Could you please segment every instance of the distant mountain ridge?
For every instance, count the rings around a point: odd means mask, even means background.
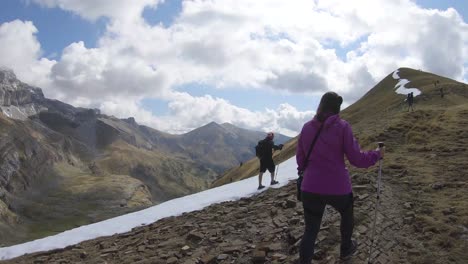
[[[4,244],[43,236],[53,230],[60,231],[85,223],[93,222],[155,204],[166,200],[206,189],[218,174],[254,156],[254,145],[265,133],[241,129],[229,124],[220,125],[213,122],[182,135],[172,135],[138,124],[134,118],[121,119],[101,114],[99,110],[75,107],[59,101],[45,98],[41,89],[21,82],[12,71],[0,69],[0,231],[6,234]]]
[[[221,173],[234,166],[251,159],[254,155],[254,148],[258,141],[266,137],[266,133],[240,128],[228,123],[219,124],[212,122],[185,134],[181,135],[183,145],[187,146],[186,151],[197,161],[203,164],[212,164],[212,166],[217,172]],[[280,134],[276,134],[275,141],[277,144],[284,143],[291,138]],[[233,150],[230,152],[226,152],[226,145]]]
[[[357,252],[347,263],[419,263],[444,264],[449,263],[466,264],[468,257],[467,245],[468,231],[468,129],[468,85],[438,75],[402,67],[399,71],[400,77],[410,81],[409,85],[420,90],[422,95],[415,97],[415,111],[409,113],[405,95],[396,93],[396,85],[399,81],[390,74],[376,85],[358,101],[341,112],[341,117],[352,125],[353,132],[363,150],[375,149],[379,141],[386,142],[386,152],[382,164],[381,191],[377,197],[378,164],[366,170],[348,167],[353,185],[354,216],[355,224],[353,235],[359,245]],[[267,188],[256,192],[256,178],[248,179],[242,183],[236,182],[213,191],[210,201],[215,201],[218,192],[233,193],[238,188],[244,192],[232,200],[211,205],[203,209],[164,218],[147,225],[136,227],[128,232],[94,239],[61,249],[35,253],[4,261],[10,264],[40,262],[48,263],[63,262],[76,263],[80,262],[139,263],[298,263],[301,240],[304,230],[304,220],[302,204],[296,200],[296,186],[294,180],[286,183],[289,179],[295,179],[295,154],[297,137],[286,143],[282,151],[276,152],[274,157],[279,165],[279,182],[287,186]],[[319,264],[340,263],[340,214],[327,206],[316,241],[314,262]],[[229,171],[214,184],[221,185],[244,179],[258,173],[258,159],[254,158]],[[194,207],[208,205],[201,198],[202,202],[193,201]],[[181,200],[167,203],[175,206]],[[369,251],[371,243],[373,251],[371,257]],[[445,92],[443,97],[440,93],[440,87]],[[437,87],[435,81],[440,81]]]

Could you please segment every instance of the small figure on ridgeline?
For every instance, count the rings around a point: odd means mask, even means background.
[[[272,155],[274,150],[282,150],[283,146],[282,144],[276,146],[273,141],[274,137],[274,132],[269,132],[266,137],[262,140],[258,142],[257,146],[255,148],[256,152],[256,156],[260,159],[260,165],[259,182],[258,189],[263,189],[265,186],[262,185],[262,178],[267,169],[271,175],[271,180],[270,184],[273,185],[279,182],[274,179],[275,165]]]
[[[444,96],[443,88],[441,87],[437,90],[439,90],[439,93],[442,99]],[[437,89],[439,82],[439,80],[435,80],[433,83],[435,89]]]
[[[414,97],[413,92],[411,92],[407,94],[407,98],[406,100],[408,104],[408,113],[410,110],[411,108],[411,111],[414,111],[413,105],[414,103]]]
[[[443,87],[439,87],[439,93],[442,99],[443,97],[444,99],[444,92]],[[438,89],[437,88],[437,87],[439,84],[440,83],[439,80],[435,80],[437,81],[434,81],[434,88]]]

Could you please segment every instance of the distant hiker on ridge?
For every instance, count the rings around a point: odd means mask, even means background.
[[[411,111],[414,111],[413,105],[414,101],[414,97],[413,92],[411,92],[407,94],[407,98],[406,100],[408,104],[408,113],[410,110],[411,108]]]
[[[439,91],[441,98],[444,98],[444,94],[443,87],[441,87],[440,86]],[[434,81],[434,88],[438,88],[437,87],[439,83],[439,80],[435,80],[437,81]]]
[[[375,164],[384,155],[383,148],[372,151],[363,152],[354,136],[350,124],[339,117],[340,107],[343,101],[342,97],[333,92],[327,92],[322,97],[315,117],[310,121],[304,124],[297,143],[296,158],[298,166],[298,174],[303,176],[301,187],[301,199],[303,204],[305,224],[305,229],[300,246],[300,264],[310,264],[314,255],[314,247],[317,235],[319,231],[324,210],[327,204],[336,209],[341,214],[341,237],[340,258],[344,260],[349,259],[355,252],[358,245],[356,241],[351,239],[354,225],[353,206],[353,196],[350,176],[345,164],[344,157],[345,155],[351,164],[360,168],[366,168]],[[310,155],[306,155],[311,150]],[[314,138],[316,139],[313,147]]]
[[[269,132],[266,137],[262,140],[258,142],[257,146],[255,147],[257,156],[260,160],[260,165],[259,182],[258,189],[263,189],[265,186],[262,185],[262,178],[267,169],[271,175],[271,180],[270,184],[273,185],[279,182],[274,179],[275,165],[272,155],[273,155],[273,150],[282,150],[283,146],[282,144],[276,146],[273,141],[274,137],[274,132]]]

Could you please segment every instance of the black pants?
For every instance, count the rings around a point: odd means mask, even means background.
[[[263,173],[267,170],[271,173],[274,173],[275,171],[275,165],[273,159],[261,159],[260,162],[260,172]]]
[[[341,224],[340,228],[341,234],[341,251],[345,252],[351,247],[351,238],[353,231],[354,224],[353,207],[353,195],[352,193],[345,195],[322,195],[305,192],[302,192],[302,199],[304,211],[305,225],[305,230],[300,247],[300,262],[310,264],[314,253],[314,248],[315,242],[321,223],[326,204],[330,205],[340,213],[341,217]]]

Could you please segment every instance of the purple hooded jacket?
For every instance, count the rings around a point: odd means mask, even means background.
[[[337,114],[329,116],[325,121],[321,132],[310,155],[308,163],[303,175],[302,191],[319,194],[334,195],[344,195],[352,192],[351,181],[344,159],[345,154],[351,164],[360,168],[366,168],[375,164],[380,158],[380,151],[375,151],[361,152],[360,147],[352,132],[351,126]],[[312,142],[322,123],[315,118],[308,122],[303,127],[298,142],[296,156],[299,171],[304,171],[304,162]]]

